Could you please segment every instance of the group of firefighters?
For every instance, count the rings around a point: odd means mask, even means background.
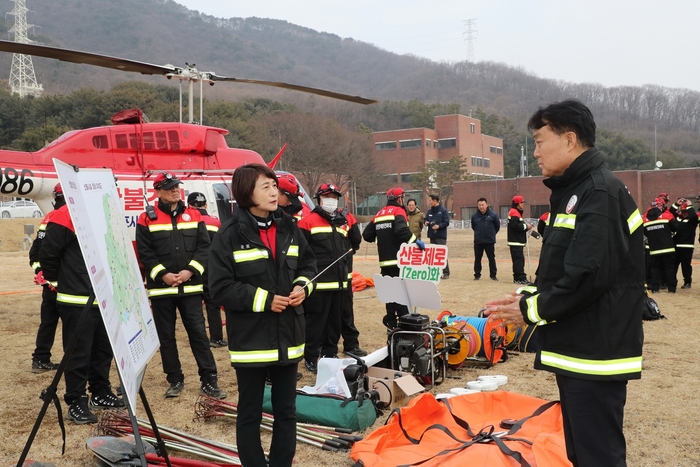
[[[680,265],[683,278],[681,289],[690,289],[692,282],[692,267],[691,263],[694,250],[695,236],[698,224],[698,215],[689,199],[681,197],[669,206],[669,196],[664,191],[653,201],[643,217],[645,234],[646,280],[648,288],[652,293],[658,293],[660,289],[666,288],[669,293],[675,293],[677,289],[677,272]]]

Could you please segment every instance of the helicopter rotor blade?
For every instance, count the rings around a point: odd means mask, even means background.
[[[370,99],[359,96],[354,96],[321,89],[287,83],[258,80],[245,79],[219,76],[209,72],[209,79],[214,82],[223,81],[256,84],[293,90],[329,97],[337,99],[366,105],[379,102],[376,100]]]
[[[149,75],[165,75],[169,78],[200,80],[205,79],[212,82],[221,81],[237,82],[262,85],[299,91],[366,105],[375,103],[379,101],[358,96],[352,96],[322,89],[280,82],[234,78],[219,76],[213,73],[202,73],[189,66],[185,69],[171,65],[158,65],[110,56],[48,46],[0,40],[0,51],[23,54],[55,59],[62,61],[81,64],[86,64],[123,71],[134,72]]]
[[[169,65],[164,66],[109,56],[34,44],[20,43],[9,41],[0,40],[0,51],[30,55],[56,59],[62,61],[75,63],[92,65],[124,71],[133,72],[150,75],[164,75],[179,71],[176,67]]]

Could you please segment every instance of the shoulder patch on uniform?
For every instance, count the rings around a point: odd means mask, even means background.
[[[567,204],[566,209],[566,213],[569,214],[572,212],[575,206],[578,199],[576,195],[572,195]]]

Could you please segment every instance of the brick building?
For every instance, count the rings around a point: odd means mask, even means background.
[[[524,218],[537,218],[543,213],[549,210],[549,201],[550,191],[542,182],[543,176],[512,179],[456,182],[454,186],[454,213],[456,219],[469,219],[476,209],[477,200],[481,197],[487,198],[489,204],[502,218],[506,218],[513,196],[522,195],[525,199]],[[646,211],[652,201],[662,192],[667,192],[672,203],[681,196],[693,201],[700,193],[700,167],[664,170],[643,170],[616,171],[615,175],[625,184],[636,201],[642,214]]]
[[[375,168],[378,172],[390,176],[390,184],[400,186],[408,192],[417,192],[410,187],[411,176],[432,160],[447,161],[456,155],[464,158],[469,175],[477,179],[502,179],[504,171],[503,150],[503,139],[481,134],[481,120],[457,114],[433,117],[435,129],[425,128],[415,128],[374,132],[372,136],[374,147],[374,160]],[[368,205],[373,206],[378,203],[382,207],[385,200],[373,196]]]

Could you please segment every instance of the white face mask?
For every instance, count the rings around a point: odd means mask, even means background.
[[[328,213],[332,213],[337,209],[338,205],[338,200],[334,198],[322,198],[321,201],[321,205],[322,209]]]

